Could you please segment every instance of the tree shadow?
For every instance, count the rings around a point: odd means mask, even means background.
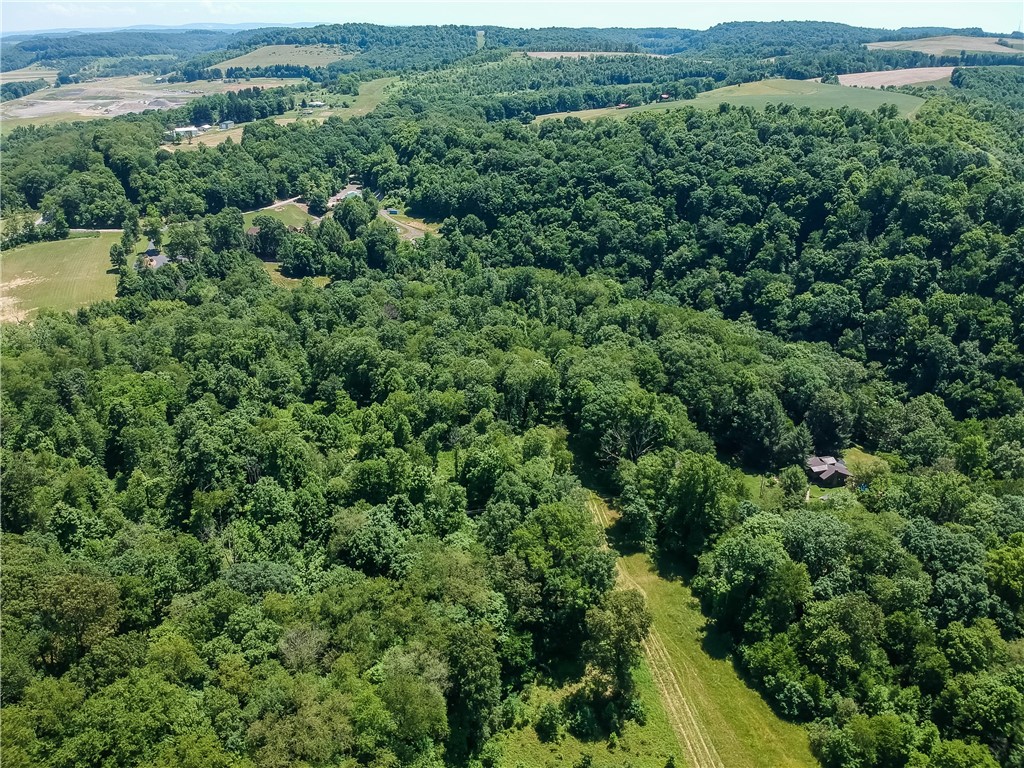
[[[735,648],[733,641],[728,634],[706,623],[704,629],[701,643],[703,651],[716,660],[730,660],[735,670],[742,678],[742,672],[732,655]]]

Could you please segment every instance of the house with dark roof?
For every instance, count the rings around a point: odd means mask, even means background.
[[[826,487],[840,487],[853,475],[842,461],[831,456],[811,456],[806,459],[805,465],[811,480],[817,484]]]

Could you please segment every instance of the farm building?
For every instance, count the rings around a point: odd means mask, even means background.
[[[202,132],[197,126],[187,126],[185,127],[175,128],[173,132],[176,137],[192,137],[197,136]]]
[[[234,128],[235,124],[234,121],[228,120],[220,122],[219,127],[222,130],[228,130]]]
[[[201,132],[206,132],[210,130],[211,130],[212,126],[209,124],[205,124],[198,127]]]
[[[812,456],[807,458],[805,463],[808,473],[812,481],[825,487],[836,487],[844,485],[846,481],[853,475],[841,460],[831,456]]]
[[[326,102],[320,101],[312,101],[308,102],[308,106],[314,108],[324,107]]]

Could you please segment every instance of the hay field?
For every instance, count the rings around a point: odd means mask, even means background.
[[[246,68],[286,64],[299,66],[320,67],[345,59],[352,58],[353,54],[344,52],[340,46],[324,45],[269,45],[258,48],[236,57],[221,62],[213,66],[226,70],[232,67]]]
[[[947,35],[902,41],[886,41],[866,44],[867,49],[884,49],[917,51],[928,54],[957,56],[962,51],[982,53],[1020,54],[1024,53],[1019,46],[1021,41],[1010,40],[1016,47],[1011,49],[997,44],[998,37],[979,37],[952,35]]]
[[[948,83],[954,67],[929,67],[902,69],[885,71],[846,74],[837,76],[841,85],[858,87],[877,88],[888,86],[893,86]]]
[[[42,78],[52,85],[58,74],[58,70],[31,65],[17,70],[13,70],[0,73],[0,84],[4,83],[30,81]]]
[[[839,85],[828,85],[812,80],[771,79],[721,88],[699,94],[695,99],[671,101],[621,109],[612,107],[567,113],[556,113],[540,116],[538,120],[561,119],[571,116],[587,119],[603,117],[621,118],[642,112],[658,112],[690,106],[700,109],[718,109],[721,103],[762,109],[771,104],[786,104],[796,107],[808,107],[814,109],[824,109],[848,106],[870,111],[884,104],[894,104],[903,116],[911,116],[924,103],[924,99],[900,93],[882,92],[865,88],[856,88]]]
[[[120,239],[119,233],[93,233],[60,241],[34,243],[7,250],[0,257],[0,322],[11,322],[30,318],[40,309],[47,307],[68,312],[98,301],[114,298],[118,275],[110,268],[109,247]]]

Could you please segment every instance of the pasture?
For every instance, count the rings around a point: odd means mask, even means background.
[[[934,55],[958,56],[963,51],[971,53],[1000,53],[1005,54],[1024,53],[1021,40],[1007,40],[1014,48],[1003,47],[996,42],[1001,38],[993,37],[979,37],[955,35],[946,35],[903,41],[886,41],[866,44],[867,49],[909,50]]]
[[[290,65],[316,67],[322,67],[343,59],[352,58],[353,54],[344,52],[340,46],[321,44],[319,45],[269,45],[258,48],[236,57],[221,62],[213,66],[224,70],[237,67],[245,68],[264,67],[279,65]]]
[[[120,238],[118,233],[89,233],[61,241],[32,243],[4,251],[0,259],[0,321],[7,322],[27,319],[43,308],[71,311],[98,301],[114,298],[118,275],[112,271],[109,259],[109,247]]]
[[[884,71],[844,74],[838,76],[839,83],[844,86],[875,88],[890,86],[917,85],[939,85],[948,84],[953,71],[954,67],[928,67],[901,69]]]
[[[562,119],[571,116],[587,119],[610,117],[619,119],[642,112],[660,112],[687,107],[712,110],[725,103],[735,106],[749,106],[756,109],[762,109],[771,104],[784,104],[800,108],[825,109],[846,106],[871,111],[884,104],[894,104],[903,116],[910,116],[924,103],[924,99],[905,94],[825,84],[815,81],[772,79],[721,88],[699,94],[695,99],[670,101],[619,109],[613,107],[542,115],[537,119]]]

